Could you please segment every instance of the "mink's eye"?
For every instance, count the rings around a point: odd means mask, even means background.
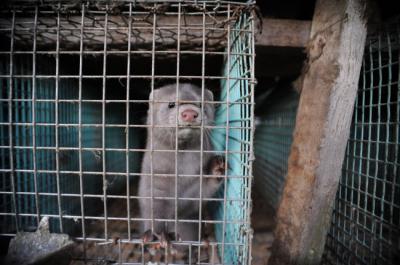
[[[175,102],[171,102],[168,104],[168,108],[174,108],[175,106]]]

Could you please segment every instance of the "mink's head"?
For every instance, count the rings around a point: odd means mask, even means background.
[[[213,94],[209,89],[204,89],[204,94],[201,88],[189,83],[179,84],[178,88],[176,84],[168,85],[154,90],[149,97],[149,110],[147,120],[148,125],[154,125],[153,130],[154,136],[158,138],[162,137],[166,144],[174,147],[175,143],[175,139],[176,127],[178,127],[178,140],[179,144],[183,144],[187,142],[191,142],[195,143],[200,141],[200,137],[201,131],[200,126],[208,126],[213,124],[214,118],[214,105],[208,102],[213,101]],[[203,134],[208,133],[209,129],[203,127]],[[178,89],[178,97],[177,96]]]

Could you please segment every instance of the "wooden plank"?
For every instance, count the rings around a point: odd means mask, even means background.
[[[193,16],[183,16],[181,23],[181,30],[179,39],[182,49],[190,47],[194,50],[201,50],[203,42],[203,19],[201,15]],[[131,44],[136,50],[150,50],[153,42],[153,17],[146,14],[134,14],[134,19],[132,23]],[[162,45],[165,50],[176,50],[176,43],[178,39],[178,16],[157,15],[157,26],[155,43],[157,47]],[[62,14],[59,28],[60,42],[63,49],[75,49],[79,48],[80,38],[81,16],[72,13],[69,15]],[[229,23],[233,23],[224,16],[216,16],[214,17],[206,15],[204,23],[207,37],[205,44],[208,50],[215,50],[224,48],[226,45],[226,33],[223,29]],[[105,21],[104,15],[89,15],[85,17],[83,39],[85,50],[97,50],[104,45],[104,30],[97,29],[104,29]],[[109,15],[108,18],[107,42],[110,49],[119,49],[126,46],[128,42],[128,35],[127,30],[129,26],[129,17],[125,15]],[[57,24],[57,16],[38,16],[37,47],[55,46],[58,37],[55,29]],[[32,18],[26,17],[18,17],[15,24],[15,37],[17,45],[22,45],[31,46],[33,40],[31,31],[25,29],[33,27]],[[8,18],[0,18],[0,28],[11,28],[11,20]],[[10,34],[6,30],[5,35]]]
[[[257,35],[256,36],[256,45],[261,46],[288,47],[306,47],[309,40],[311,28],[311,21],[297,20],[279,19],[263,18],[262,23],[262,33]]]
[[[275,230],[275,239],[272,250],[272,256],[269,264],[319,264],[323,252],[326,235],[329,227],[332,208],[340,177],[342,163],[348,138],[362,60],[366,34],[365,2],[361,0],[317,0],[312,24],[310,45],[308,49],[308,61],[301,79],[301,94],[296,121],[294,136],[289,159],[288,170],[285,186],[277,215],[277,226]]]
[[[262,33],[256,35],[256,45],[261,46],[284,47],[306,47],[310,35],[311,21],[262,18]],[[73,47],[79,45],[80,33],[79,28],[80,26],[81,16],[71,15],[60,21],[60,37],[64,45]],[[201,47],[202,43],[202,16],[185,16],[183,27],[192,27],[191,30],[182,30],[182,37],[181,41],[183,45],[190,45]],[[136,15],[132,27],[142,27],[140,32],[133,31],[132,45],[151,46],[152,42],[152,17]],[[212,30],[211,28],[223,28],[227,22],[226,17],[216,16],[212,19],[206,16],[207,46],[224,47],[226,37],[223,31]],[[109,38],[113,45],[125,45],[127,41],[127,34],[125,29],[128,27],[128,19],[121,16],[110,15],[108,18],[110,27],[115,29],[108,31]],[[41,29],[38,33],[38,45],[53,45],[57,37],[56,31],[52,30],[45,30],[50,27],[54,28],[57,22],[56,17],[38,17],[38,23]],[[172,45],[176,42],[177,32],[177,20],[177,16],[168,16],[158,15],[157,20],[158,26],[166,26],[171,27],[167,36],[158,36],[157,41],[163,42],[166,45]],[[32,40],[32,36],[30,32],[25,32],[24,29],[32,21],[27,18],[19,18],[15,26],[19,43],[31,44]],[[104,37],[102,31],[95,31],[91,30],[88,32],[84,31],[84,41],[90,43],[90,46],[103,45]],[[104,16],[92,16],[86,18],[85,26],[95,27],[100,28],[104,28]],[[10,20],[5,18],[0,18],[0,26],[4,28],[11,27]],[[162,33],[166,35],[166,31]],[[192,30],[195,28],[199,30]]]

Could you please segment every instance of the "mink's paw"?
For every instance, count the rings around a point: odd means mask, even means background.
[[[146,231],[145,231],[141,237],[141,239],[142,239],[144,243],[152,242],[155,238],[155,235],[153,234],[151,229],[150,229]]]
[[[225,160],[223,156],[214,156],[210,161],[210,174],[213,175],[221,176],[225,175]]]
[[[155,249],[163,248],[167,248],[171,245],[171,241],[177,240],[181,240],[180,239],[178,234],[178,239],[175,238],[175,233],[168,233],[164,231],[159,234],[157,233],[153,233],[151,229],[143,233],[142,237],[140,238],[142,239],[144,243],[146,243],[153,242],[157,244],[152,244],[152,248],[157,248]]]
[[[156,236],[159,241],[160,247],[165,249],[169,247],[170,245],[171,240],[173,240],[173,233],[160,232],[162,233]]]

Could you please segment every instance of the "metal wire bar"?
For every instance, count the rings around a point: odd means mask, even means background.
[[[124,222],[131,221],[150,221],[150,218],[132,218],[128,219],[125,217],[109,217],[109,220],[114,221],[126,221]],[[225,223],[235,225],[245,224],[247,220],[229,220]],[[224,221],[216,220],[203,220],[201,224],[222,224]],[[102,221],[105,219],[101,216],[86,216],[85,219],[88,220],[98,220]],[[79,215],[66,215],[62,216],[66,219],[71,219],[78,220],[82,217]],[[174,219],[160,218],[153,219],[158,222],[167,222],[174,223]],[[199,224],[197,220],[187,219],[180,219],[180,222]],[[20,216],[23,217],[36,217],[36,214],[25,213],[21,213]],[[54,214],[42,214],[43,217],[58,218],[58,215]],[[223,245],[240,245],[243,243],[231,243],[227,242],[226,244],[222,244],[220,241],[219,244]],[[1,213],[0,216],[7,216],[13,214],[7,213]],[[198,241],[185,241],[185,245],[188,242],[200,242]],[[103,241],[104,241],[104,238],[96,238]],[[77,239],[82,239],[82,237],[77,237]],[[11,233],[7,235],[16,235]]]
[[[83,171],[82,148],[82,89],[83,91],[82,82],[83,56],[83,34],[84,30],[85,10],[85,6],[86,5],[82,4],[81,18],[80,31],[81,29],[80,40],[80,45],[79,68],[79,89],[78,120],[78,144],[79,152],[78,150],[79,176],[79,181],[80,201],[81,219],[82,225],[81,223],[82,235],[84,241],[86,237],[85,218],[85,210],[83,186]],[[84,244],[84,256],[86,256],[86,248]]]
[[[81,127],[92,128],[100,128],[103,126],[100,124],[81,124]],[[105,127],[110,128],[123,128],[126,126],[122,124],[106,124]],[[66,127],[70,128],[79,127],[79,124],[75,124],[72,123],[68,124],[59,124],[59,127]],[[55,126],[55,123],[38,123],[37,121],[36,126],[52,127]],[[151,125],[129,125],[130,128],[147,128],[152,127]],[[17,126],[20,126],[33,127],[33,123],[11,123]],[[224,126],[220,126],[214,125],[216,126],[204,126],[204,128],[215,129],[225,129],[228,127]],[[231,130],[238,129],[236,130],[243,129],[251,129],[251,127],[229,126],[228,128],[233,129]],[[165,125],[154,125],[154,128],[175,128],[175,126]],[[0,125],[10,125],[10,123],[0,123]],[[197,126],[193,125],[192,128],[200,128],[200,126]],[[249,141],[244,141],[236,140],[245,143],[249,143]],[[44,147],[36,147],[39,148],[46,148]],[[230,124],[230,121],[226,122]],[[6,147],[10,147],[8,146],[3,146]],[[141,150],[145,150],[147,149],[143,149]]]
[[[0,190],[5,190],[9,189],[9,185],[7,185],[7,177],[6,173],[2,173],[0,176],[2,181]],[[1,210],[6,212],[10,200],[6,197],[8,196],[1,196],[2,200],[0,207]],[[0,142],[2,145],[5,144],[6,139],[5,134],[6,136],[6,132],[5,127],[0,127]],[[0,162],[3,166],[6,162],[6,156],[7,150],[0,150],[1,153],[0,158]],[[0,63],[0,72],[4,71],[7,67],[6,64]],[[3,227],[6,227],[7,223],[6,217],[5,219],[4,217],[1,221]],[[1,107],[0,110],[0,117],[4,117],[5,116],[3,107]],[[4,91],[3,87],[3,83],[0,83],[0,91]]]
[[[233,178],[243,179],[251,177],[248,175],[231,175],[228,177]],[[85,171],[86,174],[95,175],[101,175],[104,174],[100,171]],[[152,175],[159,177],[171,177],[175,175],[173,174],[159,174],[155,173]],[[119,172],[106,172],[106,175],[118,175],[122,176],[127,173]],[[37,170],[37,173],[55,173],[58,171],[54,170]],[[142,175],[146,176],[150,176],[152,174],[146,173],[131,173],[128,175],[133,176],[138,176]],[[13,171],[17,172],[21,172],[32,173],[33,171],[34,170],[24,169],[16,169]],[[79,174],[79,171],[60,171],[60,174]],[[182,174],[181,177],[198,177],[198,175],[186,174]],[[217,175],[204,175],[204,177],[208,177],[209,178],[213,177],[217,178],[219,176]],[[12,170],[6,169],[1,169],[0,172],[9,172]]]
[[[28,121],[32,115],[30,106],[31,102],[22,103],[22,107],[25,111],[18,118],[19,114],[18,111],[15,111],[15,119],[17,120]],[[31,132],[26,133],[22,128],[17,128],[16,132],[21,134],[22,138],[26,139],[19,139],[16,136],[16,142],[19,142],[19,144],[32,145],[31,137]],[[22,212],[34,208],[34,201],[30,198],[25,197],[22,203],[20,199],[19,206],[19,210]],[[31,178],[32,174],[26,174],[22,174],[24,179],[23,190],[32,189],[33,182]],[[20,85],[25,85],[28,87],[27,91],[21,91],[20,96],[24,98],[29,98],[32,91],[30,81],[32,80],[27,80],[27,82],[20,82]],[[24,153],[26,154],[22,154],[22,163],[23,167],[27,167],[31,168],[31,159],[29,153]],[[33,218],[28,219],[22,219],[23,226],[32,225]],[[27,71],[30,63],[29,60],[24,60],[23,65],[23,72]],[[21,159],[20,157],[16,158],[16,162],[17,168],[20,168]],[[18,80],[17,79],[15,83],[16,85]],[[17,177],[18,180],[18,174]]]
[[[131,240],[131,222],[129,221],[131,217],[130,214],[130,210],[131,208],[129,195],[130,197],[130,170],[129,163],[130,159],[129,152],[130,154],[129,147],[129,129],[130,113],[129,115],[130,109],[129,107],[130,105],[129,101],[130,97],[130,86],[131,58],[130,54],[131,48],[131,42],[132,20],[132,3],[130,3],[129,8],[129,21],[128,40],[128,44],[127,67],[127,74],[126,97],[126,126],[125,131],[126,151],[126,187],[127,197],[126,195],[127,203],[127,208],[128,226],[127,224],[128,239]]]
[[[226,101],[205,101],[204,102],[198,101],[178,101],[178,103],[194,103],[194,104],[198,103],[202,103],[214,105],[221,105],[226,103]],[[248,102],[243,102],[240,100],[248,99],[248,96],[239,99],[234,101],[228,101],[228,105],[254,105]],[[79,99],[59,99],[58,102],[61,103],[79,103]],[[126,100],[106,100],[106,103],[126,103]],[[99,103],[99,100],[82,99],[82,103]],[[128,103],[148,103],[148,100],[129,100]],[[36,102],[55,102],[55,100],[51,99],[37,99]],[[14,99],[14,102],[32,102],[28,99]],[[155,103],[169,103],[168,101],[154,100]],[[56,125],[50,122],[48,123],[37,123],[40,125]],[[32,123],[18,123],[17,121],[16,125],[29,125]],[[0,102],[7,102],[7,99],[0,99]],[[3,122],[1,124],[6,125],[9,123]],[[156,125],[159,126],[171,126],[169,125]],[[105,124],[111,126],[116,124]],[[118,125],[123,126],[123,123]],[[236,119],[231,121],[237,121]],[[147,125],[142,125],[145,126]]]
[[[249,139],[250,144],[248,148],[250,152],[249,157],[249,166],[247,174],[251,176],[247,183],[245,193],[247,195],[246,199],[247,205],[246,209],[251,209],[252,205],[251,203],[252,195],[253,170],[253,166],[255,158],[254,147],[254,137],[255,133],[254,114],[254,104],[250,104],[250,120],[246,122],[248,122],[252,128],[249,133],[250,134]],[[250,75],[252,80],[256,80],[255,77],[255,21],[254,14],[251,14],[251,37],[252,41],[251,46],[252,55],[250,65]],[[247,256],[248,264],[251,265],[252,250],[253,240],[253,231],[250,224],[251,216],[251,211],[247,211],[247,230],[246,232],[248,236],[247,245],[247,250],[245,252]],[[250,102],[255,102],[255,88],[256,82],[252,81],[250,83],[250,90],[251,98]]]
[[[63,151],[80,150],[79,147],[59,147],[58,149],[59,151]],[[14,146],[13,149],[29,150],[34,148],[31,146]],[[102,149],[103,148],[87,147],[86,148],[82,148],[82,150],[87,151],[101,151]],[[228,151],[228,153],[233,154],[250,154],[250,152],[248,151],[238,151],[232,150],[234,151]],[[177,152],[182,153],[200,153],[200,151],[198,150],[180,150]],[[127,149],[119,148],[107,148],[104,150],[109,151],[114,151],[123,152]],[[128,149],[129,152],[145,152],[151,150],[149,149]],[[54,147],[37,147],[36,150],[58,150]],[[216,151],[204,150],[204,153],[210,153],[214,154],[221,153],[226,153],[223,151]],[[165,152],[170,153],[171,151],[170,150],[158,149],[154,149],[154,152]],[[11,147],[9,146],[0,146],[0,148],[4,148],[7,149]],[[9,171],[9,169],[0,169],[0,171]],[[49,172],[54,172],[50,170]],[[385,162],[383,161],[378,161],[381,162]],[[62,171],[65,172],[67,171]]]
[[[202,46],[202,59],[201,68],[202,66],[201,74],[202,78],[201,89],[201,99],[203,103],[204,101],[205,79],[204,80],[205,72],[205,36],[205,15],[204,12],[202,18],[203,20],[202,40],[203,38]],[[202,216],[203,190],[203,157],[204,156],[200,155],[200,176],[199,199],[200,197],[199,206],[199,212],[198,221],[201,225],[202,220]],[[202,118],[201,122],[200,135],[200,154],[204,154],[204,142],[203,144],[204,139],[203,134],[204,136],[204,119]],[[197,259],[199,263],[201,259],[201,249],[202,248],[198,247],[198,255]],[[200,240],[202,230],[200,225],[199,224],[198,230],[198,237]],[[204,104],[201,104],[201,117],[205,117],[204,116]],[[205,7],[205,3],[203,3],[203,10]]]
[[[176,75],[135,75],[130,78],[141,79],[176,79]],[[71,78],[77,79],[81,78],[88,79],[101,79],[104,77],[101,75],[85,75],[81,76],[77,75],[60,75],[59,78],[64,79],[64,78],[73,79]],[[181,79],[193,80],[200,79],[202,78],[198,76],[188,75],[181,75],[180,78]],[[126,75],[108,75],[104,78],[109,79],[122,79],[126,78]],[[227,77],[221,76],[206,76],[205,79],[214,80],[222,80],[227,79]],[[39,79],[44,79],[57,78],[53,75],[36,75],[35,77]],[[251,81],[251,78],[247,77],[232,77],[231,80],[247,80]],[[24,75],[14,75],[15,78],[32,78],[32,75]],[[0,75],[0,78],[9,78],[9,75]]]
[[[57,174],[56,172],[57,192],[58,196],[57,198],[59,217],[59,222],[60,232],[63,233],[62,205],[60,191],[60,175],[59,154],[60,150],[59,149],[59,125],[58,127],[59,119],[59,83],[59,78],[57,77],[55,87],[55,123],[56,123],[55,127],[55,131],[56,161],[56,168]],[[60,14],[58,11],[57,16],[57,35],[56,52],[57,50],[56,57],[56,76],[60,76],[59,75],[59,60],[60,36],[59,32],[60,26]]]
[[[134,240],[130,241],[124,240],[121,239],[121,243],[139,244],[143,244],[141,240]],[[201,245],[204,246],[209,243],[204,242],[188,241],[188,244],[195,246]],[[109,241],[104,241],[104,239],[94,238],[87,238],[87,240],[92,241],[102,242],[106,242],[113,243],[113,241],[107,240]],[[222,244],[223,243],[217,242],[209,242],[210,246],[221,246]],[[227,245],[236,246],[243,246],[243,244],[229,243],[227,243]],[[186,242],[177,242],[173,244],[180,245],[186,245]],[[154,244],[159,244],[156,242],[149,242],[149,245]],[[80,240],[83,238],[78,238],[76,239]]]
[[[8,112],[8,118],[10,123],[8,128],[9,132],[9,140],[10,146],[9,150],[10,170],[11,188],[13,193],[12,200],[13,205],[14,215],[16,230],[18,231],[20,230],[18,218],[18,214],[16,191],[15,185],[14,164],[14,154],[12,146],[14,137],[13,136],[13,128],[12,124],[13,118],[13,104],[14,80],[13,76],[14,70],[14,57],[13,53],[14,49],[14,27],[12,27],[11,32],[10,50],[9,67],[9,71],[10,75],[9,79]],[[12,16],[12,25],[15,26],[15,10]]]
[[[103,184],[103,196],[104,212],[104,232],[105,240],[109,239],[108,238],[108,226],[107,197],[107,193],[108,185],[106,175],[106,160],[105,141],[106,135],[105,126],[106,120],[105,116],[106,108],[105,110],[106,90],[106,80],[107,58],[107,37],[108,15],[108,5],[106,5],[106,11],[104,19],[104,39],[103,62],[103,70],[102,93],[102,127],[101,125],[102,132],[101,137],[102,135],[102,162],[103,180],[102,178]]]
[[[227,163],[225,163],[224,186],[224,198],[223,213],[222,244],[223,246],[221,250],[221,258],[224,262],[225,258],[225,235],[226,227],[227,195],[227,189],[228,167]],[[226,121],[225,144],[225,161],[229,161],[228,158],[228,153],[227,153],[229,145],[229,120],[230,114],[229,107],[227,107],[226,116]],[[231,51],[231,28],[228,23],[227,32],[227,51],[228,53],[226,58],[227,62],[227,68],[231,69],[230,53]],[[230,72],[228,69],[227,73],[227,80],[226,99],[230,98]],[[228,8],[227,19],[230,20],[230,4],[228,4]],[[228,106],[230,105],[225,105]]]
[[[209,17],[213,16],[213,20],[206,23],[206,28],[219,31],[224,31],[223,27],[214,27],[220,24],[225,24],[231,22],[227,20],[219,20],[219,16],[223,17],[226,16],[227,12],[219,12],[202,10],[203,12],[184,13],[187,17],[191,16],[193,17],[200,16],[204,11]],[[134,29],[141,29],[139,30],[151,29],[151,22],[145,18],[148,14],[148,12],[131,12],[137,17],[134,22],[139,24],[134,26]],[[44,25],[47,23],[52,23],[53,18],[47,17],[40,20],[42,26],[37,28],[42,31],[53,31],[57,28],[50,25]],[[21,19],[15,27],[20,31],[26,31],[31,23],[30,21]],[[202,25],[201,22],[191,21],[191,23],[183,25],[182,28],[186,30],[191,29],[201,29]],[[169,30],[176,29],[176,26],[172,23],[165,22],[164,24],[157,27],[158,29]],[[70,21],[67,21],[66,26],[61,27],[64,30],[75,30],[79,29],[70,25],[76,23],[73,16]],[[119,25],[110,26],[109,30],[115,31],[117,30],[126,31],[129,26],[119,24]],[[98,11],[95,15],[93,11],[87,11],[88,14],[92,13],[93,16],[88,16],[88,18],[95,20],[100,16],[104,14],[104,11]],[[97,21],[97,25],[86,27],[87,31],[102,31],[96,26],[102,26],[101,21]],[[0,30],[10,30],[10,27],[7,27],[7,21],[1,21],[5,25]],[[55,13],[44,10],[41,13],[45,15],[55,15]],[[243,32],[250,32],[250,30],[242,29],[232,29],[232,31]],[[179,15],[176,13],[167,12],[163,15],[172,16]],[[24,14],[31,14],[35,11],[25,10]],[[127,16],[129,11],[122,11],[120,14]],[[3,14],[8,14],[8,11],[0,11]],[[16,13],[22,14],[18,11],[18,9]],[[114,23],[119,21],[110,21]],[[92,23],[87,23],[88,25],[92,25]]]
[[[154,231],[154,171],[153,167],[154,157],[153,158],[154,148],[153,138],[154,136],[154,115],[151,115],[150,124],[151,124],[150,131],[150,166],[151,182],[150,186],[151,200],[151,230]],[[152,41],[152,68],[151,72],[152,76],[151,81],[151,94],[154,95],[155,78],[154,76],[155,72],[155,42],[156,26],[157,20],[156,13],[154,13],[153,16],[153,27],[152,32],[153,36]],[[154,105],[154,96],[149,104],[152,104],[153,107]]]
[[[145,56],[147,55],[151,55],[151,51],[145,50],[137,50],[125,51],[109,50],[108,53],[110,55],[121,55],[119,56],[127,55],[125,56],[132,55],[141,55]],[[160,56],[165,55],[176,55],[177,51],[175,50],[168,50],[164,51],[160,50],[156,50],[155,54]],[[202,51],[181,50],[180,53],[183,55],[202,55]],[[218,55],[225,56],[227,53],[223,51],[205,51],[204,55],[214,55],[214,56]],[[64,51],[60,50],[57,54],[64,55],[75,55],[79,56],[80,51]],[[35,53],[38,55],[56,55],[58,51],[43,51],[39,50]],[[102,51],[94,51],[86,50],[82,52],[85,55],[94,55],[92,56],[102,55]],[[232,55],[246,57],[251,57],[251,53],[245,53],[247,52],[239,53],[234,52],[230,54]],[[32,51],[14,51],[14,55],[21,55],[32,54]],[[11,53],[8,51],[0,51],[0,55],[8,55]],[[134,74],[132,78],[135,76]]]
[[[174,154],[175,158],[175,191],[174,212],[175,220],[174,224],[175,238],[178,238],[178,126],[175,126],[175,150]],[[180,71],[180,46],[181,42],[179,40],[177,43],[176,76],[176,89],[175,102],[179,102],[179,93]],[[178,8],[178,22],[177,27],[178,41],[181,37],[181,14],[182,10],[181,3],[179,3]],[[179,108],[177,108],[175,118],[175,123],[179,125]]]
[[[35,195],[36,219],[37,225],[39,225],[40,219],[40,213],[39,202],[38,189],[37,172],[36,149],[36,111],[36,90],[37,86],[36,81],[36,53],[35,55],[37,39],[36,31],[38,12],[38,7],[36,7],[35,11],[33,35],[33,43],[32,66],[32,126],[32,138],[33,154],[32,158],[33,162],[33,169],[34,185]]]
[[[246,199],[228,198],[227,200],[230,202],[248,202],[251,200]],[[198,198],[180,197],[182,198],[178,198],[178,200],[185,201],[199,201],[199,199]],[[175,197],[157,196],[153,197],[156,199],[165,200],[175,200]],[[102,198],[102,196],[97,194],[86,194],[85,193],[84,198]],[[211,202],[211,201],[218,202],[223,202],[223,199],[219,198],[206,198],[208,199],[203,199],[204,201]],[[125,199],[126,197],[127,196],[117,195],[108,195],[109,198],[114,199]],[[53,193],[39,192],[39,195],[48,196],[52,196],[57,197],[57,193]],[[64,193],[60,196],[65,197],[77,197],[81,196],[78,194],[74,194]],[[151,197],[147,196],[129,196],[130,199],[139,199],[143,198],[147,199],[151,199]],[[36,193],[32,192],[18,192],[15,194],[20,195],[33,195]],[[13,215],[13,213],[0,213],[0,215]],[[1,194],[12,194],[12,192],[1,192]],[[143,220],[143,218],[133,218],[136,220]],[[34,214],[30,215],[34,216]]]

